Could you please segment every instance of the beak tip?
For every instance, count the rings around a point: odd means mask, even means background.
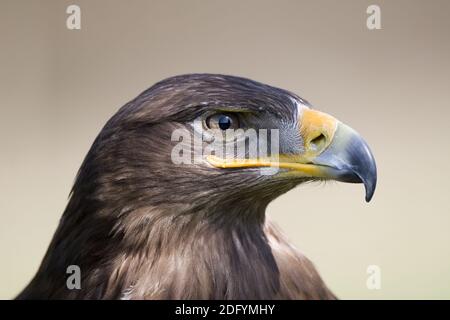
[[[371,193],[370,193],[366,191],[365,201],[368,203],[370,202],[373,196],[373,192]]]
[[[371,200],[375,192],[376,186],[376,172],[375,175],[372,177],[375,177],[375,179],[367,181],[368,180],[364,181],[365,189],[365,200],[368,204]]]

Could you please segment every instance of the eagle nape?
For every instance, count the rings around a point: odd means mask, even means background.
[[[280,195],[307,181],[330,179],[346,182],[363,183],[366,189],[366,200],[371,201],[376,185],[377,174],[374,158],[366,142],[351,128],[329,115],[312,109],[309,103],[294,93],[244,78],[217,74],[188,74],[169,78],[157,83],[126,104],[108,121],[94,141],[79,170],[66,208],[37,273],[25,289],[18,295],[17,299],[335,299],[310,260],[298,251],[266,215],[267,205]],[[239,140],[245,144],[260,146],[261,136],[247,132],[270,132],[270,147],[277,151],[261,156],[246,152],[230,157],[229,150],[234,154],[234,143]],[[222,153],[203,153],[209,142],[217,139],[227,152]],[[75,265],[79,271],[79,286],[70,286],[67,270]],[[237,132],[231,141],[227,137],[229,132]]]

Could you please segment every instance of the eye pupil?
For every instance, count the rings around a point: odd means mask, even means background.
[[[226,130],[230,128],[232,123],[232,122],[231,118],[225,115],[221,115],[223,116],[220,116],[218,123],[220,129],[222,130]]]
[[[214,114],[205,119],[204,125],[208,128],[211,129],[219,129],[223,131],[225,131],[229,129],[235,129],[239,128],[239,120],[236,115],[230,114],[218,113],[220,114]]]

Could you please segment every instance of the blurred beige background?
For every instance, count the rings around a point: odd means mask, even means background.
[[[64,207],[77,170],[95,137],[109,117],[123,104],[157,81],[172,75],[195,72],[213,72],[244,76],[296,92],[313,103],[315,107],[336,116],[360,132],[369,143],[378,163],[379,183],[373,201],[365,204],[363,186],[335,183],[301,186],[278,199],[269,206],[269,214],[278,222],[295,244],[312,259],[333,291],[342,299],[450,298],[450,195],[449,191],[450,129],[450,1],[255,1],[108,1],[62,0],[44,1],[2,0],[0,4],[0,153],[0,298],[13,298],[34,275],[52,236]],[[65,9],[70,4],[79,4],[82,12],[82,30],[67,31]],[[371,4],[381,5],[382,30],[369,31],[366,27],[366,8]],[[367,265],[380,265],[382,286],[380,290],[367,290]]]

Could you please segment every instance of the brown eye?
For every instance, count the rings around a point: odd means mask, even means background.
[[[216,114],[211,116],[206,119],[206,124],[209,129],[219,129],[224,131],[230,129],[235,129],[239,128],[239,124],[238,120],[236,116],[231,114]]]

